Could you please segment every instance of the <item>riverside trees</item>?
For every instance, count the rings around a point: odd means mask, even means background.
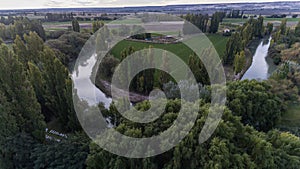
[[[234,33],[233,34],[228,41],[226,46],[226,50],[225,55],[222,61],[226,64],[231,65],[234,63],[235,57],[240,55],[236,55],[245,49],[244,48],[249,44],[249,42],[254,38],[261,38],[263,35],[265,31],[264,32],[265,29],[263,25],[263,17],[261,16],[257,19],[250,18],[244,25],[240,27],[238,32]]]

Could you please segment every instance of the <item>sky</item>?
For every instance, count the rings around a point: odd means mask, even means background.
[[[229,0],[174,0],[0,0],[0,9],[20,9],[43,8],[54,8],[58,7],[62,8],[81,7],[114,7],[137,6],[156,6],[176,4],[193,4],[222,3],[245,2],[266,2],[283,1],[281,0]],[[292,1],[300,1],[298,0],[289,0]]]

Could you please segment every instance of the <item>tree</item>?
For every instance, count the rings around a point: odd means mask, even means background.
[[[226,47],[225,54],[223,60],[224,63],[230,65],[233,63],[235,54],[240,51],[242,47],[241,46],[241,38],[238,33],[236,33],[232,34],[232,35],[227,42]]]
[[[38,64],[42,61],[40,61],[41,54],[44,48],[44,44],[43,40],[39,37],[37,33],[33,32],[30,32],[29,35],[24,34],[24,39],[26,43],[26,51],[24,51],[27,55],[25,60],[30,61],[36,64]],[[24,47],[20,47],[18,53],[22,53],[22,51],[19,51]],[[26,62],[25,64],[27,64]],[[27,65],[26,66],[27,68]]]
[[[258,130],[265,131],[272,129],[276,124],[280,118],[282,113],[284,110],[283,101],[275,94],[270,91],[271,86],[264,82],[260,82],[253,80],[249,81],[248,79],[243,81],[231,82],[228,86],[227,98],[228,100],[227,105],[234,114],[242,117],[242,122],[245,124],[249,124],[253,126]]]
[[[97,79],[101,80],[100,79],[102,78],[109,79],[111,78],[113,74],[115,69],[119,63],[119,60],[117,59],[113,56],[109,55],[109,56],[104,57],[99,66],[98,71],[100,73],[97,73]]]
[[[21,131],[30,133],[33,137],[41,141],[44,140],[44,131],[46,126],[44,121],[44,117],[41,113],[40,106],[37,100],[32,86],[29,80],[22,64],[18,61],[17,56],[12,53],[5,45],[1,45],[0,50],[0,64],[2,65],[0,69],[0,88],[3,92],[8,101],[11,102],[11,106],[13,115],[16,119],[18,129]]]
[[[225,17],[225,13],[223,12],[215,12],[212,16],[211,21],[210,28],[209,32],[211,33],[215,33],[217,32],[219,27],[219,23],[222,22],[223,18]]]
[[[76,32],[80,32],[80,27],[79,23],[77,19],[74,19],[72,22],[72,30]]]
[[[39,145],[40,143],[35,140],[30,134],[21,132],[19,133],[18,133],[13,136],[7,138],[3,148],[3,154],[5,162],[5,164],[4,168],[11,169],[9,168],[24,169],[32,169],[34,166],[34,164],[30,157],[35,148],[35,146]]]
[[[30,80],[35,92],[35,96],[41,105],[42,113],[46,116],[48,121],[54,117],[59,119],[62,123],[66,124],[66,131],[74,131],[80,129],[80,126],[77,120],[72,101],[72,86],[71,79],[69,75],[69,72],[64,65],[63,65],[55,54],[53,50],[46,46],[44,44],[41,38],[34,32],[30,32],[29,35],[24,35],[26,45],[19,39],[21,38],[16,39],[14,46],[14,51],[19,54],[23,54],[22,59],[26,65],[25,70],[29,73],[29,80]],[[21,51],[26,50],[23,52]]]
[[[51,142],[47,144],[40,144],[36,145],[30,156],[30,160],[33,161],[35,169],[46,168],[52,169],[61,168],[87,168],[85,163],[89,150],[89,140],[84,134],[80,133],[74,133],[76,134],[69,135],[67,140],[66,138],[60,142]]]
[[[260,38],[262,37],[264,31],[264,27],[263,22],[264,18],[261,16],[260,15],[256,21],[255,19],[254,32],[254,36]]]
[[[210,32],[211,33],[216,33],[218,31],[220,19],[218,15],[216,13],[214,14],[213,15],[211,19]]]
[[[104,26],[104,22],[103,21],[99,21],[97,20],[98,21],[93,21],[92,24],[92,32],[94,33]]]
[[[185,20],[190,22],[198,28],[203,32],[207,32],[208,23],[209,19],[209,17],[206,13],[206,15],[198,14],[192,14],[188,13],[184,18]],[[199,31],[194,29],[189,23],[185,22],[183,26],[183,34],[192,34],[194,32],[199,32]]]
[[[85,33],[71,32],[66,32],[57,39],[53,40],[48,40],[46,43],[46,45],[52,48],[56,53],[56,55],[59,59],[66,67],[70,67],[71,65],[69,64],[76,60],[88,39],[90,38],[90,34]],[[92,55],[93,50],[90,50],[90,51]]]
[[[44,94],[43,98],[45,99],[45,105],[55,117],[59,119],[65,126],[67,131],[75,131],[81,128],[76,116],[72,101],[72,85],[68,70],[66,68],[55,56],[55,54],[49,47],[45,47],[45,49],[43,53],[42,60],[43,65],[41,70],[43,78],[45,82],[44,90]]]
[[[245,52],[243,51],[239,52],[241,53],[236,54],[235,58],[234,59],[234,70],[236,74],[242,71],[246,63],[246,61]]]
[[[286,23],[287,25],[287,19],[283,19],[281,22],[279,29],[281,34],[281,35],[285,35],[287,30]]]
[[[300,20],[295,28],[295,35],[296,37],[300,37]]]
[[[18,35],[21,37],[25,34],[28,34],[30,31],[35,32],[44,40],[46,40],[46,36],[45,31],[43,27],[41,22],[37,20],[29,20],[29,19],[25,17],[26,18],[20,17],[18,17],[14,19],[14,21],[13,25],[11,25],[7,28],[9,29],[11,33],[10,38],[13,39]]]
[[[30,25],[29,30],[37,33],[39,36],[40,37],[45,41],[46,39],[46,34],[41,22],[42,21],[36,20],[32,20],[31,22],[30,20]]]
[[[222,119],[212,137],[203,144],[198,144],[199,134],[202,129],[209,111],[209,105],[200,101],[200,110],[198,113],[198,117],[192,129],[186,137],[177,145],[172,149],[160,155],[143,159],[132,159],[117,156],[102,149],[94,143],[90,143],[90,151],[86,163],[88,169],[92,169],[101,168],[105,169],[116,168],[135,169],[142,168],[148,168],[152,169],[157,168],[168,169],[187,168],[189,169],[204,168],[278,168],[282,167],[287,168],[296,168],[300,163],[299,151],[300,143],[300,139],[292,134],[277,132],[279,131],[271,131],[268,133],[258,132],[252,126],[241,124],[241,118],[235,115],[226,107]],[[127,120],[123,117],[119,116],[119,122],[115,129],[119,132],[132,137],[149,137],[153,135],[157,135],[169,128],[177,117],[178,110],[181,108],[181,100],[169,100],[165,110],[157,121],[144,125],[139,125],[133,122]],[[150,107],[146,100],[145,102],[136,104],[137,110],[146,110]],[[194,105],[188,105],[187,112],[193,110]],[[199,108],[199,103],[194,106]]]
[[[248,23],[244,25],[241,31],[242,43],[242,47],[245,48],[252,39],[253,35],[253,26],[252,28],[251,24],[248,24]]]
[[[27,58],[28,52],[27,54],[27,49],[23,41],[19,35],[17,35],[14,41],[13,48],[14,53],[17,55],[19,60],[24,64],[26,64],[29,60],[28,56]]]
[[[9,168],[9,163],[10,165],[9,159],[8,159],[4,156],[5,152],[5,143],[7,142],[7,138],[14,136],[18,131],[18,129],[16,119],[12,114],[11,110],[10,103],[8,103],[6,98],[3,94],[1,90],[0,91],[0,129],[1,127],[0,134],[0,168]]]
[[[266,27],[267,32],[265,32],[269,35],[272,33],[273,29],[273,23],[268,22],[267,25],[267,29]]]

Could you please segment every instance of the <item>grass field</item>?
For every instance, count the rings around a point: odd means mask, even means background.
[[[70,25],[71,27],[72,23],[71,21],[66,21],[68,22],[45,22],[43,23],[43,27],[47,30],[51,31],[58,30],[66,30]],[[103,21],[104,23],[113,24],[140,24],[142,23],[140,19],[127,19],[125,20],[121,20],[107,21]],[[81,26],[84,27],[92,26],[92,22],[94,21],[78,21]]]
[[[141,50],[147,48],[151,45],[155,48],[162,49],[170,52],[174,54],[180,58],[180,59],[186,63],[188,63],[189,56],[193,53],[191,49],[183,43],[171,44],[161,44],[153,43],[139,42],[127,40],[123,40],[116,45],[114,47],[111,51],[110,53],[114,56],[120,59],[120,53],[125,49],[131,47],[129,46],[133,46],[135,50]],[[219,34],[209,34],[207,36],[215,47],[217,52],[221,54],[225,53],[225,48],[228,38],[223,36]],[[183,79],[185,79],[187,75],[186,69],[184,68],[184,64],[182,64],[177,61],[172,60],[170,63],[172,65],[176,65],[181,66],[176,68],[173,72]],[[199,43],[199,40],[195,41],[196,40],[192,38],[188,40],[188,43],[196,46],[200,45],[199,46],[199,48],[206,48],[208,45],[207,41],[203,40],[204,43],[200,44],[196,44]],[[157,66],[161,65],[163,61],[160,57],[159,60],[155,60],[155,61],[158,65]],[[161,53],[157,53],[156,57],[157,56],[161,55]]]
[[[210,40],[214,46],[220,57],[223,57],[224,54],[226,49],[226,44],[228,40],[228,37],[225,37],[219,34],[210,34],[206,36],[210,39]]]
[[[295,22],[300,21],[300,18],[264,18],[265,21],[281,21],[285,19],[287,19],[287,21],[291,22]]]
[[[60,25],[66,25],[70,24],[70,26],[72,22],[70,21],[66,21],[64,22],[44,22],[43,25],[46,26],[50,26],[54,25],[52,26],[57,25],[55,26]],[[92,23],[92,21],[77,21],[81,24]]]
[[[140,19],[134,18],[129,18],[131,19],[126,19],[122,20],[122,19],[115,20],[110,22],[109,24],[142,24],[142,21]]]
[[[120,58],[120,53],[125,49],[131,46],[133,46],[136,50],[140,50],[146,48],[147,48],[151,45],[155,48],[163,49],[171,52],[180,57],[183,61],[187,62],[188,60],[189,55],[193,53],[192,52],[186,45],[182,43],[172,44],[161,44],[151,43],[137,42],[125,40],[119,43],[111,50],[111,54],[118,58]],[[225,51],[226,45],[228,38],[223,36],[219,34],[208,34],[207,36],[210,40],[216,49],[216,50],[220,56],[221,57],[222,57]],[[199,44],[200,47],[203,44]]]

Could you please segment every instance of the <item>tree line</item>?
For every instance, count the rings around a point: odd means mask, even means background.
[[[180,16],[183,18],[194,25],[198,28],[204,33],[208,32],[211,33],[215,33],[218,31],[219,27],[219,23],[225,18],[226,14],[225,12],[215,12],[210,18],[208,14],[205,15],[201,14],[188,14],[184,16]],[[185,34],[190,33],[187,27],[190,27],[184,25],[183,29],[183,33]]]

